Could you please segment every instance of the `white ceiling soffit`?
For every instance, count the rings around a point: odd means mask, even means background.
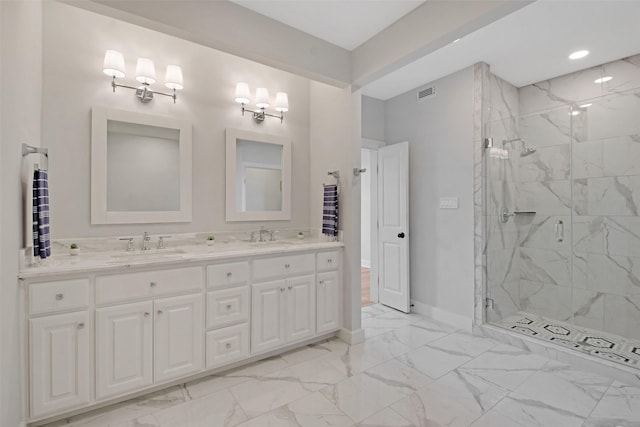
[[[363,94],[377,99],[386,100],[426,84],[481,61],[488,63],[493,73],[519,87],[640,53],[640,1],[618,1],[614,0],[580,1],[538,0],[464,37],[457,42],[446,46],[363,87]],[[568,59],[569,53],[586,48],[591,54],[581,60],[573,61]]]
[[[231,0],[232,2],[348,50],[352,50],[422,4],[426,0],[282,0],[278,1],[252,0]]]

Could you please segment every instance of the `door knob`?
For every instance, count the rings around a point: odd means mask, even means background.
[[[405,233],[403,232],[402,232],[398,234],[398,238],[403,238],[405,237]]]

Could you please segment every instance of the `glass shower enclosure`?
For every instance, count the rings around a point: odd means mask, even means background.
[[[488,130],[494,145],[485,151],[486,289],[487,305],[485,316],[489,323],[601,358],[640,369],[640,54],[614,62],[519,88],[491,74],[491,115]]]

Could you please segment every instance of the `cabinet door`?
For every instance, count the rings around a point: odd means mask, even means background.
[[[158,382],[183,376],[201,370],[203,366],[203,343],[204,339],[202,309],[202,294],[196,294],[156,300],[154,304],[155,314],[155,371],[154,380]]]
[[[316,308],[315,299],[315,275],[310,275],[293,278],[287,280],[287,308],[286,313],[287,317],[286,326],[286,333],[287,341],[296,341],[315,335]]]
[[[104,308],[96,309],[97,336],[96,341],[96,398],[100,399],[139,389],[152,384],[152,341],[153,319],[151,315],[153,305],[151,301]]]
[[[318,274],[317,287],[317,334],[333,331],[340,328],[341,324],[341,290],[338,272],[335,271],[331,272]]]
[[[284,305],[287,301],[286,297],[287,285],[285,281],[280,281],[270,282],[253,285],[252,290],[251,341],[252,345],[251,350],[253,354],[262,352],[266,350],[278,347],[285,343],[285,334],[283,325]]]
[[[30,320],[29,324],[30,344],[30,409],[32,418],[54,413],[89,403],[90,397],[90,339],[89,334],[90,328],[88,311],[44,317]]]

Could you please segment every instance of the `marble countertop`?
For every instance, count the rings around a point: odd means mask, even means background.
[[[272,242],[258,242],[254,243],[242,242],[216,243],[210,246],[206,244],[198,244],[175,246],[169,246],[163,249],[151,249],[147,251],[136,250],[129,252],[123,250],[115,251],[94,251],[82,252],[77,255],[71,255],[67,253],[56,254],[45,260],[40,260],[37,264],[22,268],[17,277],[21,279],[35,279],[60,275],[83,273],[117,272],[134,268],[144,268],[222,260],[231,258],[268,255],[276,255],[309,250],[317,250],[344,247],[343,242],[331,242],[318,239],[285,239]]]

